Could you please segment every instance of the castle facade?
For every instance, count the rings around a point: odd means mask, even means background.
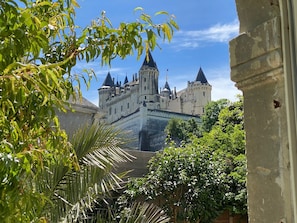
[[[105,115],[105,119],[108,123],[125,130],[129,130],[134,140],[133,147],[137,149],[144,150],[155,151],[161,149],[164,145],[164,138],[165,140],[164,130],[168,122],[171,118],[176,117],[186,120],[192,118],[194,118],[200,121],[200,117],[204,112],[204,107],[211,99],[211,86],[208,82],[201,68],[200,69],[194,81],[189,81],[186,88],[177,92],[176,88],[171,89],[167,80],[163,87],[159,89],[159,71],[155,61],[149,51],[140,69],[138,75],[134,74],[131,81],[126,77],[123,83],[115,82],[110,73],[108,73],[102,85],[99,89],[99,108]]]

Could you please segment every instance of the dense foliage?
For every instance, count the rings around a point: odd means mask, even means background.
[[[49,178],[55,178],[57,173],[49,170],[56,166],[69,170],[78,171],[82,170],[80,159],[76,149],[69,141],[65,132],[60,129],[58,120],[54,109],[65,110],[66,102],[70,96],[76,97],[80,95],[79,86],[79,80],[83,77],[88,85],[90,80],[87,72],[84,76],[72,75],[71,69],[79,59],[84,59],[88,62],[97,58],[104,64],[110,64],[111,60],[116,57],[124,58],[136,50],[138,56],[156,46],[158,37],[171,40],[173,30],[178,27],[172,17],[164,12],[157,13],[167,16],[167,20],[162,24],[154,24],[150,16],[141,12],[138,21],[130,23],[121,23],[118,27],[114,28],[104,13],[86,28],[78,28],[74,22],[75,8],[79,6],[75,0],[1,0],[0,6],[0,113],[0,222],[24,222],[47,221],[48,217],[46,210],[54,204],[52,200],[53,194],[47,192],[51,189],[39,183],[48,183]],[[55,197],[71,206],[75,204],[60,195]],[[50,175],[48,179],[44,180],[45,172]]]
[[[246,179],[246,167],[245,144],[245,137],[243,117],[243,98],[239,97],[238,101],[231,103],[220,111],[217,122],[213,126],[209,133],[204,133],[202,137],[198,139],[200,145],[206,146],[214,153],[225,160],[225,172],[227,175],[226,182],[228,186],[228,190],[226,194],[226,207],[230,209],[232,213],[247,214],[247,202]]]
[[[246,175],[245,138],[243,119],[243,101],[241,96],[238,101],[234,102],[223,100],[213,103],[209,106],[210,110],[214,110],[215,115],[205,114],[209,118],[204,118],[203,121],[212,122],[211,130],[202,132],[202,136],[193,134],[193,130],[187,127],[188,121],[176,120],[172,120],[167,127],[168,131],[177,138],[169,137],[174,140],[171,146],[158,153],[149,163],[149,173],[142,178],[131,180],[124,195],[120,198],[120,203],[128,203],[132,200],[145,199],[161,206],[172,219],[173,222],[211,222],[221,212],[228,209],[234,214],[247,214]],[[176,143],[178,140],[185,142],[177,146]]]
[[[159,153],[150,161],[149,168],[149,172],[144,179],[140,179],[131,182],[126,192],[126,196],[122,196],[121,202],[127,202],[131,199],[140,198],[151,200],[156,204],[160,205],[171,218],[172,222],[195,222],[208,223],[217,216],[221,209],[224,198],[225,187],[224,180],[225,176],[223,162],[215,157],[210,152],[199,147],[196,143],[192,144],[188,144],[183,148],[166,148],[163,152]],[[128,201],[126,200],[128,196]]]
[[[190,142],[190,139],[194,136],[200,137],[202,133],[201,132],[201,128],[197,120],[193,119],[193,118],[186,121],[176,118],[172,118],[168,123],[165,129],[166,137],[166,143],[169,144],[174,143],[174,145],[179,146]]]
[[[228,106],[229,103],[227,99],[221,99],[217,101],[212,101],[207,104],[204,109],[205,112],[203,116],[202,117],[202,129],[204,132],[208,132],[212,130],[213,125],[215,125],[218,120],[219,116],[221,110],[227,106]]]

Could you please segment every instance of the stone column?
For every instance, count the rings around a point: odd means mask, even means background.
[[[241,24],[241,34],[230,42],[230,51],[231,79],[236,82],[236,86],[243,91],[244,101],[244,109],[246,137],[246,150],[248,165],[247,187],[248,189],[248,214],[250,223],[293,223],[291,200],[290,175],[290,168],[288,142],[287,117],[283,57],[281,35],[281,21],[276,9],[276,1],[271,1],[237,0],[237,7]],[[263,11],[262,15],[259,13]]]

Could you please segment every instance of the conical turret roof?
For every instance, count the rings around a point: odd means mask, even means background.
[[[106,86],[113,87],[114,85],[114,83],[111,77],[110,73],[109,71],[102,85],[102,87]]]
[[[153,58],[150,51],[148,51],[148,55],[146,55],[143,63],[142,67],[147,66],[149,67],[158,69],[156,63]]]
[[[128,83],[128,79],[127,74],[124,81],[124,85]]]
[[[199,70],[195,81],[198,81],[202,83],[203,84],[208,84],[208,82],[203,71],[201,67],[200,68]]]
[[[166,89],[171,92],[170,86],[169,85],[167,81],[166,82],[164,87],[164,91]]]

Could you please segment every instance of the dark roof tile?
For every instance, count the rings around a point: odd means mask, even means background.
[[[111,77],[110,73],[109,71],[105,79],[105,80],[102,85],[102,88],[104,86],[108,86],[113,87],[114,85],[114,83]]]
[[[149,67],[158,69],[156,63],[153,58],[150,52],[151,51],[148,51],[148,55],[146,55],[143,63],[142,67],[147,66]]]
[[[203,71],[201,67],[200,68],[199,70],[195,81],[198,81],[202,83],[203,84],[208,84],[208,82]]]

